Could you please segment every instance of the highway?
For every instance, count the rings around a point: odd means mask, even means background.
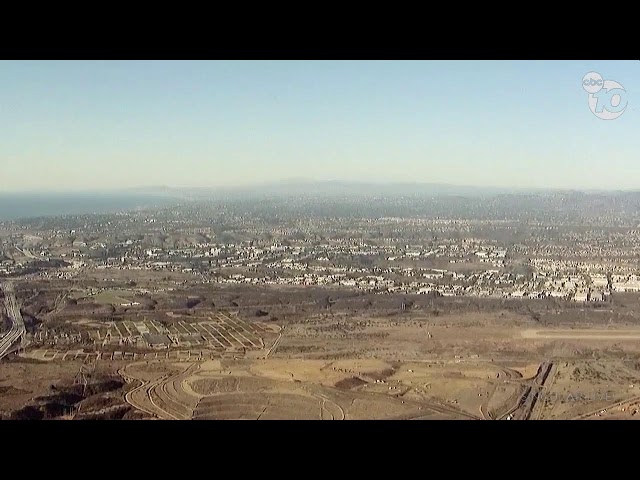
[[[511,418],[515,420],[529,420],[535,408],[540,395],[544,388],[546,388],[545,382],[551,377],[553,382],[553,377],[552,372],[554,368],[554,363],[547,361],[542,363],[539,367],[536,375],[530,383],[523,383],[526,387],[524,393],[520,398],[517,405],[501,416],[500,419]]]
[[[1,285],[0,286],[4,291],[5,297],[5,303],[6,311],[12,323],[10,330],[0,338],[0,359],[7,355],[11,350],[12,346],[25,335],[26,331],[20,309],[15,296],[13,284],[8,282]]]

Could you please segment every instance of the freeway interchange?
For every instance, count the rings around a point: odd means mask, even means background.
[[[7,314],[11,321],[11,327],[7,333],[0,337],[0,359],[10,353],[13,345],[24,336],[26,332],[25,327],[18,303],[15,296],[13,284],[8,282],[1,285],[2,290],[4,290],[5,298],[5,306]]]

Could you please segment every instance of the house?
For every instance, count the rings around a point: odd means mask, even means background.
[[[573,300],[577,302],[586,302],[587,300],[588,292],[584,291],[578,291],[580,292],[576,292],[574,297]]]

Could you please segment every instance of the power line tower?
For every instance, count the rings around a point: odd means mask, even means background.
[[[97,363],[97,357],[94,359],[88,356],[87,357],[81,366],[78,372],[74,378],[74,385],[82,385],[82,396],[85,397],[88,383],[89,380],[93,375],[95,371]]]
[[[83,400],[86,396],[87,387],[89,379],[93,376],[95,371],[97,364],[99,356],[92,358],[88,355],[80,368],[74,379],[74,385],[82,385],[82,394]],[[81,408],[81,404],[78,404],[73,410],[73,419],[80,413]]]

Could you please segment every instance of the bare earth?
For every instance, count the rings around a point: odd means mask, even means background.
[[[147,291],[111,286],[94,295],[87,290],[63,287],[49,291],[42,287],[22,297],[28,308],[47,309],[47,334],[42,330],[26,351],[3,362],[0,378],[0,411],[7,416],[47,395],[56,395],[56,384],[75,385],[83,368],[98,365],[103,375],[114,374],[124,383],[99,398],[85,399],[83,407],[71,417],[116,415],[120,418],[198,419],[505,419],[640,418],[640,346],[640,326],[633,323],[633,316],[608,326],[610,311],[571,311],[549,314],[534,320],[530,314],[496,305],[489,309],[472,311],[473,305],[450,311],[419,308],[400,313],[397,309],[351,308],[327,310],[304,298],[305,290],[262,292],[260,298],[242,298],[236,293],[218,292],[213,296],[206,290],[187,288],[148,293],[152,285],[143,286]],[[168,338],[172,345],[151,348],[144,341],[146,333]]]

